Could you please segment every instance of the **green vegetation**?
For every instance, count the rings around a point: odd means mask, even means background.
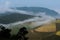
[[[9,14],[9,13],[2,16],[0,16],[0,23],[5,24],[13,23],[14,22],[21,21],[34,17],[34,16],[24,14],[16,13],[11,13]]]

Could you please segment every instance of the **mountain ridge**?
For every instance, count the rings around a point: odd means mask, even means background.
[[[21,10],[29,12],[37,13],[41,12],[45,12],[46,14],[47,15],[54,16],[58,15],[58,12],[55,11],[47,8],[41,7],[17,7],[14,9]]]

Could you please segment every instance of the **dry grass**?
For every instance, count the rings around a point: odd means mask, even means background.
[[[36,29],[35,30],[35,31],[42,32],[56,32],[56,24],[54,23],[49,23],[51,24],[47,24],[40,27]]]

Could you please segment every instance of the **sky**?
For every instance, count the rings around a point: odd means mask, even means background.
[[[45,7],[45,8],[49,8],[49,9],[55,10],[59,12],[60,11],[60,0],[0,0],[0,6],[3,6],[4,7],[4,6],[8,6],[8,7]],[[5,2],[7,5],[5,5]],[[7,3],[6,2],[7,2]]]

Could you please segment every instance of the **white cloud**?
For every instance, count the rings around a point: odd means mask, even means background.
[[[60,9],[54,9],[57,13],[58,12],[59,15],[60,13]]]
[[[6,2],[1,4],[0,7],[0,13],[3,13],[7,11],[10,7],[10,3],[11,2],[7,1]]]

